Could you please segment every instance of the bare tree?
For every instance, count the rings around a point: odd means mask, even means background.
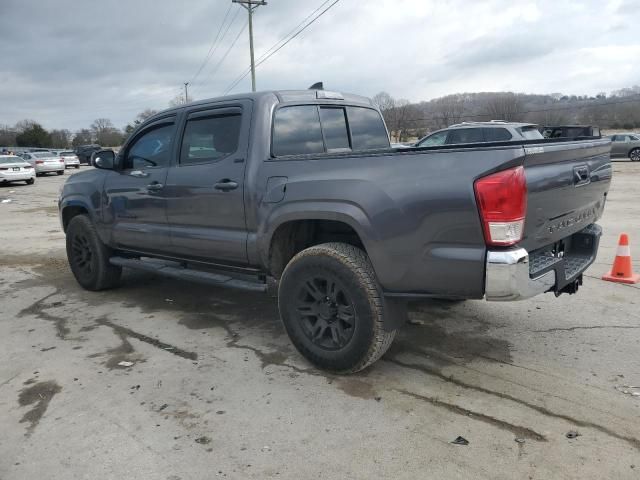
[[[72,146],[77,147],[82,145],[91,144],[93,141],[93,134],[91,130],[87,129],[83,129],[77,132],[72,141]]]
[[[55,129],[50,131],[51,143],[52,148],[68,148],[70,144],[71,136],[71,132],[66,129]]]
[[[432,101],[431,104],[431,111],[433,115],[432,121],[436,128],[445,128],[453,124],[458,123],[462,120],[465,110],[465,106],[466,100],[464,95],[458,94],[448,95]]]
[[[123,140],[123,135],[117,128],[116,129],[110,119],[103,118],[98,118],[91,124],[91,129],[98,144],[105,146],[117,146],[121,144]]]
[[[486,108],[487,112],[491,117],[491,119],[510,121],[516,121],[522,119],[522,105],[517,95],[511,92],[506,92],[504,93],[499,93],[487,101]]]

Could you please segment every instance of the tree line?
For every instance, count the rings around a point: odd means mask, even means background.
[[[27,119],[19,121],[13,126],[0,124],[0,147],[34,147],[58,149],[73,148],[83,145],[96,144],[107,147],[119,147],[140,123],[158,112],[152,109],[145,109],[136,116],[134,120],[121,129],[117,128],[109,118],[97,118],[88,128],[84,128],[76,132],[72,132],[68,129],[54,129],[48,130],[35,120]],[[182,95],[174,97],[169,103],[169,107],[174,107],[194,100],[191,98],[185,99]]]
[[[400,142],[417,137],[421,137],[432,131],[462,122],[499,120],[529,122],[541,125],[558,125],[581,124],[599,126],[600,128],[625,130],[640,129],[640,86],[635,86],[621,89],[608,93],[602,92],[594,96],[580,96],[555,93],[544,95],[507,92],[486,92],[453,94],[427,101],[412,103],[405,99],[392,97],[388,92],[380,92],[371,99],[381,110],[388,128],[393,138]]]
[[[386,92],[377,93],[372,99],[382,112],[391,136],[399,142],[421,137],[432,131],[466,121],[478,121],[499,120],[528,122],[543,125],[583,124],[597,126],[601,128],[627,130],[640,129],[640,85],[606,93],[602,92],[594,96],[565,95],[561,93],[553,93],[544,95],[508,92],[457,93],[430,100],[413,103],[405,99],[395,98]],[[120,146],[136,127],[150,116],[158,112],[146,108],[122,129],[116,128],[108,118],[98,118],[88,127],[74,133],[67,129],[57,129],[47,130],[35,120],[24,120],[17,122],[14,126],[0,125],[0,146],[23,146],[53,148],[66,148],[95,143],[105,146]],[[169,106],[177,106],[194,100],[180,95],[169,101]]]

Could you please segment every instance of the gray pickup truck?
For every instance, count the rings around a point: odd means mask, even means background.
[[[384,355],[405,319],[407,301],[422,298],[517,300],[545,292],[574,293],[582,281],[582,273],[595,260],[601,229],[594,223],[602,214],[612,175],[609,140],[530,140],[401,149],[390,148],[388,133],[379,111],[364,97],[321,90],[260,92],[201,101],[158,113],[137,128],[117,154],[107,150],[94,153],[94,169],[77,173],[67,180],[58,199],[70,267],[80,285],[91,291],[117,286],[123,267],[141,269],[183,279],[256,291],[277,292],[282,321],[293,344],[314,365],[339,373],[360,371]]]

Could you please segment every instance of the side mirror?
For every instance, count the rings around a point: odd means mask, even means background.
[[[95,152],[91,156],[91,163],[95,168],[102,169],[107,169],[109,170],[114,169],[115,163],[115,153],[111,150],[100,150]]]

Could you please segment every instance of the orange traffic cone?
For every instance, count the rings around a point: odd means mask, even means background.
[[[620,236],[615,259],[611,271],[602,277],[603,280],[629,284],[634,284],[640,282],[640,274],[634,274],[633,269],[630,251],[628,235],[624,233],[620,235]]]

